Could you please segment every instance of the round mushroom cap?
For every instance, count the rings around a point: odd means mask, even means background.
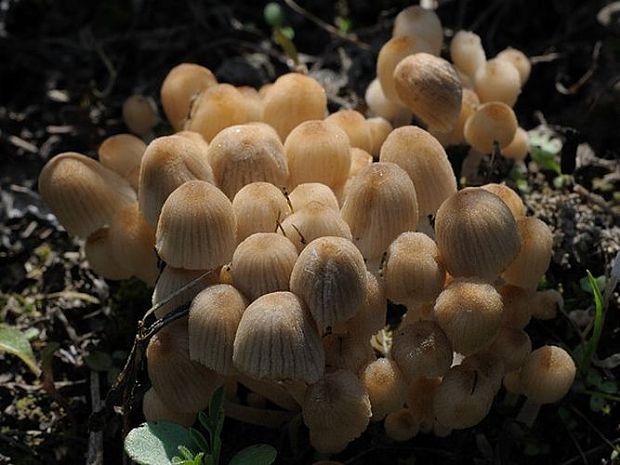
[[[431,133],[443,146],[456,145],[462,145],[466,144],[464,133],[464,129],[466,122],[475,111],[480,103],[478,96],[474,91],[464,87],[462,94],[461,109],[457,121],[452,129],[448,132],[431,131]]]
[[[502,378],[505,372],[505,367],[502,358],[500,357],[489,349],[484,351],[469,355],[461,361],[460,366],[475,370],[479,376],[478,382],[487,383],[495,395],[499,390],[502,383]]]
[[[298,184],[288,196],[293,212],[299,211],[306,207],[310,202],[318,202],[338,212],[340,209],[337,198],[332,190],[327,185],[316,182],[299,184]]]
[[[444,149],[436,138],[426,131],[416,126],[403,126],[392,131],[383,144],[380,154],[380,161],[395,163],[407,172],[415,187],[416,195],[420,216],[434,214],[443,202],[457,191],[456,178]]]
[[[533,401],[540,405],[557,402],[567,394],[573,384],[576,372],[575,364],[571,356],[561,347],[546,345],[531,352],[521,370],[520,385],[523,394]]]
[[[454,280],[437,298],[434,309],[435,320],[450,340],[453,350],[464,355],[469,355],[474,353],[491,343],[499,331],[502,320],[503,303],[500,295],[491,284],[477,278],[460,278]]]
[[[133,274],[123,263],[116,260],[112,253],[112,241],[110,240],[109,227],[103,227],[93,233],[89,236],[84,244],[84,253],[91,269],[106,279],[115,280],[129,279]]]
[[[152,98],[141,95],[132,95],[125,100],[123,104],[122,111],[123,119],[126,125],[132,133],[142,136],[147,136],[158,123],[157,106]]]
[[[49,160],[43,168],[39,176],[38,186],[39,192],[43,201],[70,234],[85,238],[110,222],[118,208],[132,204],[136,201],[136,194],[127,181],[95,160],[75,152],[67,152],[58,155]]]
[[[108,137],[103,141],[98,150],[98,156],[102,165],[115,172],[128,181],[136,191],[138,188],[139,175],[142,156],[146,149],[146,145],[142,140],[135,136],[130,134],[119,134]]]
[[[171,266],[166,266],[157,279],[152,296],[152,304],[156,305],[167,299],[171,295],[182,288],[187,284],[205,274],[206,270],[188,270],[180,268],[175,268]],[[208,286],[217,283],[219,277],[219,273],[213,272],[206,275],[194,285],[174,298],[166,305],[157,309],[154,313],[157,318],[162,318],[168,313],[175,309],[187,304],[203,289]]]
[[[529,78],[531,70],[531,64],[528,58],[524,53],[519,50],[515,49],[511,47],[508,47],[497,55],[495,59],[509,61],[516,68],[519,73],[520,81],[522,87],[525,84]]]
[[[444,59],[425,53],[418,53],[404,58],[396,67],[394,73],[395,88],[400,100],[428,125],[430,129],[446,132],[450,131],[457,122],[461,107],[462,93],[462,87],[458,74],[452,65]]]
[[[371,151],[372,145],[371,133],[366,123],[364,115],[354,110],[346,109],[342,109],[328,116],[325,120],[326,122],[330,122],[338,126],[347,134],[351,147],[359,148],[367,152]]]
[[[467,120],[464,127],[464,135],[466,140],[474,149],[483,154],[492,153],[496,142],[501,150],[509,145],[514,138],[518,127],[518,124],[513,110],[509,106],[502,102],[492,101],[481,105]]]
[[[519,369],[524,363],[532,349],[532,343],[527,333],[521,329],[516,328],[502,327],[493,341],[488,351],[500,357],[507,372]]]
[[[384,428],[387,436],[396,441],[407,441],[418,434],[420,427],[419,422],[414,413],[407,408],[400,408],[399,410],[389,413],[386,417],[384,423]]]
[[[325,357],[318,332],[303,301],[291,292],[277,292],[261,296],[247,307],[240,321],[234,344],[233,362],[238,370],[253,377],[259,378],[300,380],[309,383],[317,382],[324,372]]]
[[[454,65],[472,79],[475,75],[477,70],[486,63],[486,55],[479,36],[471,31],[460,30],[454,36],[450,45],[450,56]]]
[[[501,155],[508,159],[512,159],[518,161],[523,161],[527,156],[529,152],[529,137],[527,132],[522,128],[518,127],[512,140],[508,145],[501,150]]]
[[[391,101],[385,96],[378,78],[375,78],[368,86],[365,93],[365,100],[368,107],[368,114],[384,118],[388,121],[394,124],[403,121],[407,121],[407,124],[411,119],[411,111],[401,104],[398,104]]]
[[[152,386],[146,392],[143,398],[142,409],[146,422],[166,421],[173,422],[185,427],[189,427],[192,426],[196,419],[196,412],[179,412],[172,410],[165,405],[161,400]]]
[[[290,290],[304,300],[319,330],[333,327],[336,323],[353,317],[366,300],[367,282],[367,274],[364,260],[360,252],[349,240],[338,237],[322,237],[312,241],[300,254],[293,268],[290,279]]]
[[[431,46],[433,55],[439,55],[443,42],[443,29],[439,18],[433,10],[424,8],[418,5],[414,5],[404,9],[395,17],[392,35],[394,37],[405,35],[418,40],[423,40]]]
[[[208,159],[218,186],[231,200],[243,186],[254,182],[263,181],[282,187],[286,185],[289,173],[283,146],[276,132],[269,126],[263,123],[253,123],[251,124],[237,125],[225,128],[218,133],[211,141],[208,148]]]
[[[392,132],[393,128],[389,121],[385,118],[381,116],[377,116],[366,119],[366,123],[370,130],[371,136],[371,149],[370,154],[375,157],[378,157],[382,146],[389,134]],[[350,170],[350,175],[353,175]]]
[[[236,245],[235,235],[236,223],[231,202],[220,190],[207,182],[195,180],[187,182],[175,190],[164,203],[156,232],[156,248],[160,257],[168,264],[177,268],[209,270],[230,262]]]
[[[420,430],[424,432],[430,432],[436,422],[433,407],[433,400],[437,390],[441,382],[441,378],[437,377],[428,378],[426,377],[416,377],[408,386],[406,401],[406,406],[415,417],[419,424]]]
[[[530,322],[533,311],[535,307],[533,303],[535,296],[533,291],[508,284],[504,284],[498,289],[501,296],[504,307],[502,322],[502,326],[511,328],[522,329]]]
[[[502,102],[511,107],[514,106],[521,91],[521,84],[520,75],[516,67],[510,62],[506,60],[491,59],[477,69],[474,79],[476,93],[478,94],[481,102]]]
[[[498,196],[508,207],[517,221],[520,218],[525,216],[526,212],[525,206],[519,195],[512,189],[505,184],[489,183],[480,187]]]
[[[436,240],[442,260],[450,274],[455,277],[476,276],[492,281],[500,275],[516,257],[520,247],[520,241],[516,222],[509,208],[498,196],[480,188],[466,188],[453,195],[444,202],[437,212],[435,223]]]

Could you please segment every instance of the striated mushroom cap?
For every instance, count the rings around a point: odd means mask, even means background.
[[[311,182],[313,183],[308,183],[298,184],[288,196],[293,212],[300,211],[312,202],[317,202],[338,212],[340,209],[337,198],[332,190],[326,184]]]
[[[379,421],[385,418],[385,416],[400,409],[403,405],[405,400],[406,386],[405,380],[400,370],[394,361],[386,358],[379,358],[366,366],[366,368],[360,373],[360,378],[364,385],[368,394],[372,409],[371,421]]]
[[[460,30],[453,36],[450,46],[450,56],[454,65],[472,79],[476,75],[476,71],[486,63],[486,55],[479,36],[471,31]]]
[[[98,150],[98,156],[101,164],[111,170],[115,172],[128,181],[136,192],[138,188],[140,168],[142,157],[146,149],[146,145],[142,140],[135,136],[130,134],[118,134],[107,138],[103,141]]]
[[[520,387],[523,394],[538,404],[545,404],[557,402],[568,393],[574,381],[576,370],[575,363],[569,354],[560,347],[547,345],[534,350],[528,357],[520,372]]]
[[[233,210],[237,221],[237,242],[240,243],[248,237],[255,233],[267,233],[276,231],[278,223],[283,221],[290,213],[290,208],[286,198],[280,189],[272,184],[265,182],[255,182],[246,185],[239,190],[232,201]]]
[[[431,46],[433,55],[439,55],[443,42],[443,29],[439,18],[433,10],[426,9],[418,5],[414,5],[404,9],[395,17],[392,35],[394,37],[405,35],[418,40],[423,40]]]
[[[467,120],[464,127],[464,133],[465,139],[474,149],[483,154],[493,153],[495,141],[501,149],[509,145],[513,139],[517,130],[518,124],[513,110],[509,106],[502,102],[493,101],[480,105],[477,109]]]
[[[371,134],[366,122],[364,115],[354,110],[346,109],[342,109],[328,116],[325,120],[326,121],[337,125],[347,134],[351,147],[359,148],[367,152],[371,151],[372,143]]]
[[[165,421],[173,422],[185,427],[189,427],[192,426],[196,418],[196,412],[179,412],[172,410],[165,405],[158,396],[156,391],[151,387],[145,393],[143,398],[142,409],[146,422]]]

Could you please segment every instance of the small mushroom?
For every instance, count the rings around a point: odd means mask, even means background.
[[[135,136],[130,134],[119,134],[107,138],[103,141],[98,150],[98,156],[102,165],[115,172],[127,180],[136,191],[138,190],[139,174],[142,157],[146,149],[146,145],[142,140]]]
[[[514,106],[521,91],[521,80],[519,72],[515,66],[508,60],[491,59],[478,68],[474,77],[475,89],[479,97],[481,102],[502,102],[510,107]]]
[[[407,408],[400,408],[399,410],[389,413],[385,418],[384,423],[384,427],[387,437],[396,441],[408,441],[418,434],[420,427],[419,422],[414,413]]]
[[[450,46],[450,57],[455,66],[469,77],[474,78],[476,71],[486,63],[486,55],[479,36],[471,31],[460,30],[453,36]]]
[[[369,153],[374,157],[378,157],[382,146],[386,139],[393,129],[392,125],[386,118],[379,116],[366,119],[366,124],[369,128],[371,136],[371,149]]]
[[[381,117],[385,119],[396,126],[407,124],[411,121],[411,111],[403,105],[395,103],[390,100],[385,96],[378,78],[375,78],[368,86],[365,93],[365,99],[370,115]]]
[[[338,212],[340,208],[338,204],[338,201],[333,191],[327,185],[316,182],[299,184],[298,184],[288,196],[293,212],[300,211],[312,202],[317,202]]]
[[[414,5],[403,9],[395,18],[392,33],[393,37],[404,35],[411,37],[418,40],[423,40],[431,46],[433,55],[439,55],[443,44],[443,29],[439,18],[433,10],[424,8],[418,5]]]
[[[330,122],[338,126],[347,134],[351,147],[359,148],[367,152],[371,151],[372,145],[371,133],[366,123],[364,115],[354,110],[346,109],[342,109],[328,116],[325,120],[326,122]]]
[[[142,408],[143,414],[147,422],[166,421],[173,422],[185,427],[189,427],[193,425],[196,419],[197,413],[195,412],[178,412],[170,409],[162,402],[154,388],[150,387],[145,393],[143,399]]]
[[[157,106],[152,98],[141,95],[132,95],[125,100],[122,107],[122,113],[124,122],[131,132],[140,136],[145,137],[149,136],[159,120],[157,113]]]
[[[379,421],[384,419],[388,414],[396,411],[401,408],[405,400],[406,383],[404,378],[398,367],[394,361],[386,358],[380,358],[367,365],[365,369],[360,373],[360,378],[364,385],[368,394],[372,410],[372,414],[371,421]]]
[[[504,184],[490,183],[480,187],[498,196],[508,207],[517,221],[520,218],[524,217],[526,212],[525,205],[517,193],[512,189]]]
[[[496,57],[496,59],[501,60],[505,60],[509,62],[516,68],[519,73],[520,81],[522,87],[525,84],[529,78],[531,70],[531,65],[530,61],[526,55],[522,51],[509,47],[499,53]]]
[[[502,149],[509,145],[514,138],[518,125],[514,111],[509,106],[502,102],[492,101],[479,106],[477,110],[469,117],[464,126],[464,135],[466,140],[474,149],[483,154],[488,154],[493,152],[495,143]]]

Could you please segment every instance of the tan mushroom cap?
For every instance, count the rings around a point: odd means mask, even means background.
[[[231,202],[220,190],[207,182],[195,180],[187,182],[175,190],[164,203],[156,232],[156,248],[160,256],[167,264],[179,268],[202,270],[215,268],[227,263],[231,260],[236,244],[235,235],[236,223]]]
[[[89,236],[84,244],[84,253],[91,269],[106,279],[115,280],[127,279],[132,276],[132,272],[123,263],[116,260],[112,253],[112,242],[109,235],[109,227],[103,227],[93,233]]]
[[[411,111],[403,105],[392,102],[385,96],[378,78],[375,78],[368,86],[365,93],[365,100],[368,107],[368,114],[370,115],[384,118],[391,123],[397,125],[403,122],[408,123],[411,119]]]
[[[436,241],[440,251],[442,260],[448,272],[454,277],[469,276],[478,276],[491,281],[498,277],[516,257],[520,247],[520,241],[515,219],[507,206],[498,196],[480,188],[466,188],[453,195],[444,202],[437,212],[435,223]]]
[[[240,322],[235,339],[233,361],[238,370],[253,377],[259,378],[300,380],[309,383],[317,382],[324,371],[325,357],[319,335],[309,313],[302,300],[290,292],[274,292],[260,297],[247,307]]]
[[[253,234],[261,232],[267,233],[276,231],[278,223],[280,223],[291,213],[290,208],[286,198],[280,189],[270,183],[264,182],[255,182],[246,185],[239,190],[232,201],[233,210],[237,221],[237,243],[241,242]]]
[[[418,207],[416,193],[413,183],[405,171],[397,165],[392,163],[379,162],[374,163],[363,170],[353,179],[341,210],[342,217],[350,227],[354,242],[360,250],[365,258],[369,260],[376,260],[380,258],[395,238],[404,231],[414,231],[417,225],[418,215]]]
[[[523,161],[527,156],[529,152],[529,137],[527,132],[522,128],[518,127],[512,140],[508,145],[501,150],[501,155],[507,158],[512,159],[518,161]]]
[[[517,70],[519,72],[520,80],[522,86],[526,83],[529,78],[531,70],[531,64],[529,59],[522,51],[509,47],[500,52],[496,57],[496,59],[509,61]]]
[[[142,156],[146,149],[146,145],[142,140],[135,136],[130,134],[118,134],[107,138],[103,141],[98,150],[98,156],[101,164],[111,170],[118,174],[128,181],[136,191],[138,188],[139,175]]]
[[[177,132],[174,135],[187,138],[191,140],[200,146],[200,152],[204,157],[206,161],[208,154],[208,143],[203,137],[200,133],[193,131],[185,130]]]
[[[407,408],[401,408],[398,410],[390,413],[385,417],[384,424],[384,428],[387,436],[396,441],[407,441],[417,435],[420,429],[419,420],[411,410]]]
[[[395,163],[407,172],[415,187],[417,201],[420,216],[434,214],[443,202],[457,191],[456,179],[446,153],[444,149],[436,138],[426,131],[416,126],[405,126],[392,131],[383,144],[380,155],[380,161]]]
[[[408,384],[406,401],[406,405],[409,410],[415,417],[419,424],[420,431],[425,432],[431,432],[435,423],[436,424],[433,406],[433,400],[438,388],[441,383],[441,378],[437,377],[430,378],[424,377],[418,377]]]
[[[421,52],[432,53],[431,45],[422,39],[403,35],[393,37],[382,46],[377,58],[376,73],[384,95],[390,101],[398,105],[402,105],[397,93],[394,80],[394,71],[399,62],[409,55]]]
[[[158,396],[156,391],[151,387],[146,392],[143,398],[142,409],[146,422],[166,421],[173,422],[185,427],[190,427],[195,421],[197,415],[196,412],[179,412],[172,410],[165,405]]]
[[[497,354],[493,352],[490,349],[467,356],[460,363],[461,367],[475,370],[479,376],[478,381],[479,382],[488,384],[494,395],[498,392],[501,386],[503,376],[505,372],[505,367],[502,358]]]
[[[574,381],[576,370],[575,363],[569,354],[560,347],[547,345],[534,350],[527,359],[521,370],[520,381],[521,390],[529,399],[538,404],[545,404],[557,402],[568,393]]]
[[[318,238],[309,243],[299,256],[293,268],[290,279],[290,290],[304,300],[319,330],[332,327],[338,322],[346,320],[354,316],[361,306],[365,304],[367,287],[367,274],[364,260],[360,252],[348,239],[330,236]]]
[[[514,112],[509,106],[502,102],[492,101],[479,106],[475,113],[472,114],[466,122],[464,128],[464,135],[466,140],[474,149],[483,154],[487,154],[492,152],[494,147],[494,143],[497,142],[500,149],[502,149],[509,145],[515,136],[518,125]]]
[[[233,86],[229,84],[216,84],[207,88],[201,93],[192,106],[190,117],[186,122],[184,129],[200,133],[208,143],[223,129],[231,126],[243,124],[258,120],[261,116],[256,114],[256,110],[253,102],[245,97]]]
[[[471,78],[475,76],[477,69],[484,65],[486,61],[486,55],[479,36],[471,31],[460,30],[454,36],[450,45],[450,57],[455,66]]]
[[[346,109],[342,109],[329,115],[325,120],[326,122],[330,122],[337,125],[347,134],[351,147],[356,147],[369,152],[372,147],[372,143],[371,134],[366,122],[364,115],[354,110]]]
[[[360,377],[368,393],[372,410],[371,421],[379,421],[385,418],[387,414],[394,412],[401,408],[405,400],[406,385],[405,380],[396,363],[392,360],[382,357],[367,365],[365,369],[361,372]]]
[[[263,123],[253,123],[249,124],[232,126],[222,130],[212,139],[208,149],[208,158],[217,184],[224,193],[232,200],[236,193],[244,186],[253,182],[268,182],[282,188],[286,185],[289,173],[283,146],[276,132],[269,126]]]
[[[299,184],[290,192],[288,198],[292,207],[292,211],[295,212],[300,211],[310,203],[316,201],[333,210],[339,212],[340,208],[338,204],[338,201],[333,191],[326,184],[315,182]]]
[[[361,149],[357,148],[351,148],[350,152],[351,154],[351,164],[349,172],[349,179],[355,176],[360,173],[363,169],[372,164],[373,158],[371,154]]]
[[[446,335],[436,323],[431,321],[421,321],[398,328],[394,333],[391,355],[409,382],[419,377],[435,377],[444,375],[451,366],[453,358],[452,346]]]
[[[392,33],[393,37],[404,35],[410,36],[415,39],[426,41],[432,48],[433,55],[439,55],[443,42],[443,29],[439,18],[433,10],[426,9],[418,5],[414,5],[404,9],[395,17]]]
[[[564,306],[564,300],[562,294],[558,291],[554,289],[549,289],[536,292],[532,304],[532,316],[537,319],[544,320],[554,319],[557,315],[559,309],[560,311]]]
[[[521,240],[521,247],[519,252],[515,258],[504,271],[502,275],[503,279],[508,283],[522,288],[535,290],[541,278],[549,267],[553,250],[553,235],[549,227],[542,221],[536,218],[530,217],[523,217],[516,220]]]
[[[401,101],[428,125],[431,129],[443,132],[449,132],[456,123],[460,112],[462,96],[462,87],[458,74],[452,65],[444,59],[425,53],[418,53],[404,58],[396,67],[394,73],[394,80],[397,93]]]
[[[265,294],[278,291],[288,291],[290,277],[298,256],[297,248],[287,238],[275,233],[257,233],[248,237],[238,245],[233,255],[231,269],[232,276],[234,285],[252,301]]]
[[[339,369],[344,369],[352,371],[354,373],[359,373],[367,364],[376,359],[373,349],[366,338],[354,333],[344,334],[339,334],[333,333],[322,336],[322,343],[326,357],[326,372],[330,372]]]
[[[157,106],[152,98],[141,95],[132,95],[125,100],[123,104],[122,111],[123,119],[126,125],[132,133],[142,136],[147,136],[157,124],[159,120],[157,112]]]
[[[512,189],[505,184],[489,183],[480,187],[498,196],[508,207],[517,221],[520,218],[525,216],[526,210],[524,203],[518,194]]]
[[[288,182],[289,188],[295,188],[298,184],[320,182],[334,189],[341,185],[346,181],[351,163],[350,150],[351,145],[346,132],[335,122],[327,120],[312,120],[303,122],[294,128],[288,135],[284,144],[290,175]]]
[[[181,412],[196,412],[202,410],[208,405],[212,394],[223,383],[224,379],[216,373],[189,359],[189,339],[186,319],[180,319],[166,326],[152,337],[146,349],[147,365],[149,378],[158,396],[169,409]]]
[[[532,343],[527,333],[521,329],[505,327],[502,327],[499,331],[488,350],[491,353],[495,354],[500,357],[504,364],[506,372],[517,370],[523,365],[527,357],[530,353],[532,349]]]
[[[49,160],[43,168],[39,176],[38,186],[39,192],[43,201],[70,234],[85,238],[110,222],[116,211],[120,207],[132,204],[136,201],[136,194],[129,183],[120,176],[89,157],[73,152],[67,152],[58,155]]]
[[[193,299],[189,311],[188,326],[190,359],[199,363],[223,375],[233,375],[236,371],[233,365],[233,346],[236,332],[243,313],[248,304],[247,300],[235,287],[225,284],[217,284],[206,288]]]
[[[492,285],[478,278],[460,278],[454,280],[437,298],[434,309],[435,320],[445,333],[452,344],[453,350],[464,355],[470,355],[490,344],[499,331],[502,320],[503,305],[501,297]]]
[[[315,443],[312,439],[316,433],[320,436],[327,435],[335,443],[342,442],[347,443],[362,434],[367,428],[371,414],[371,406],[368,395],[361,380],[351,372],[346,370],[339,370],[332,373],[327,373],[317,382],[309,386],[303,399],[302,410],[303,419],[311,434],[311,442],[319,452],[330,452],[331,450],[322,449],[320,444]]]
[[[389,121],[385,118],[381,116],[378,116],[366,119],[366,125],[369,127],[371,135],[371,149],[369,153],[374,157],[378,157],[382,146],[389,134],[392,132],[393,128]]]
[[[266,93],[263,99],[263,111],[262,118],[264,122],[272,126],[278,133],[283,142],[294,128],[305,121],[312,120],[320,120],[324,118],[327,111],[327,97],[324,89],[314,78],[297,73],[289,73],[279,77]]]
[[[464,133],[464,128],[466,123],[469,118],[476,110],[480,102],[476,93],[472,90],[464,88],[462,94],[461,109],[457,121],[452,129],[448,132],[431,131],[431,134],[444,146],[466,144]]]
[[[519,329],[524,329],[530,321],[532,315],[532,311],[534,307],[533,302],[536,294],[532,291],[508,284],[504,284],[498,289],[504,304],[504,309],[502,319],[502,326]]]
[[[162,206],[170,194],[182,184],[191,180],[201,180],[214,183],[213,173],[203,153],[201,146],[185,137],[174,135],[157,138],[148,145],[142,160],[139,183],[139,201],[140,209],[146,219],[151,225],[156,226],[158,221]]]
[[[521,91],[521,83],[519,71],[512,63],[506,60],[491,59],[477,70],[474,78],[475,88],[481,102],[502,102],[511,107],[514,106]]]
[[[168,120],[176,131],[182,130],[188,117],[192,106],[195,102],[199,94],[209,87],[216,85],[217,81],[212,72],[207,68],[196,64],[188,63],[181,63],[170,70],[163,82],[160,93],[162,106]]]

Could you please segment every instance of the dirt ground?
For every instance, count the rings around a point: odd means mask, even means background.
[[[48,378],[54,381],[58,396],[51,397],[18,358],[0,353],[0,464],[85,464],[89,448],[89,416],[103,398],[122,367],[130,349],[139,317],[150,307],[150,290],[138,280],[116,282],[103,280],[88,268],[78,240],[69,236],[41,201],[37,192],[37,177],[46,160],[60,152],[75,151],[93,156],[102,139],[127,130],[120,115],[124,98],[137,92],[158,99],[159,87],[170,67],[182,62],[195,62],[211,68],[221,82],[258,87],[288,70],[287,56],[271,39],[271,32],[263,17],[264,2],[186,0],[180,3],[146,0],[91,2],[76,0],[1,0],[0,15],[0,321],[25,330]],[[536,64],[515,108],[521,126],[527,129],[543,124],[564,141],[560,155],[563,176],[528,158],[528,172],[517,176],[511,163],[499,162],[481,167],[480,177],[490,181],[504,180],[520,192],[530,214],[543,219],[554,232],[554,256],[544,286],[562,290],[566,306],[555,321],[533,321],[527,329],[535,347],[552,342],[574,353],[580,345],[580,333],[593,319],[592,295],[584,280],[588,269],[596,278],[607,274],[620,245],[620,21],[617,14],[603,25],[596,15],[608,1],[534,0],[438,0],[438,12],[448,37],[461,27],[478,32],[490,57],[510,45],[524,51]],[[559,405],[545,406],[531,431],[514,422],[518,409],[500,393],[489,416],[478,426],[441,438],[423,434],[403,444],[388,440],[380,423],[374,424],[335,459],[351,464],[403,464],[425,463],[482,464],[620,464],[620,372],[615,364],[620,356],[620,311],[617,292],[611,296],[595,365]],[[343,106],[364,110],[363,93],[374,75],[377,52],[390,35],[393,17],[409,2],[385,0],[371,2],[318,0],[298,3],[328,24],[337,23],[356,40],[344,40],[282,4],[288,21],[295,34],[293,41],[310,73],[326,86],[331,112]],[[297,417],[285,430],[275,431],[227,420],[223,434],[224,460],[246,445],[264,441],[277,447],[279,463],[308,464],[319,458],[309,445],[306,430]],[[122,418],[112,416],[103,429],[103,464],[122,464]],[[465,151],[457,147],[448,151],[455,168],[461,165]],[[172,129],[162,120],[156,134],[168,134]],[[137,413],[128,420],[136,426],[141,420]],[[143,373],[137,391],[145,389]]]

